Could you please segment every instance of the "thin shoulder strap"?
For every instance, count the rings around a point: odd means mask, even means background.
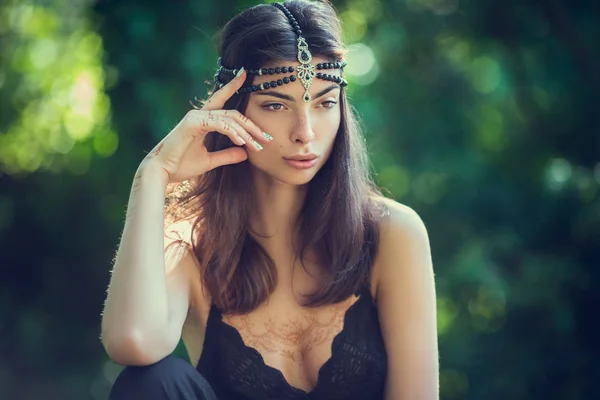
[[[222,318],[222,314],[221,312],[215,304],[215,303],[211,301],[209,319],[211,317],[215,318],[219,320]]]

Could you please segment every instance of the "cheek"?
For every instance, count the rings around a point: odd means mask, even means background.
[[[319,124],[321,131],[321,136],[325,141],[333,143],[340,126],[341,118],[339,111],[335,112],[332,111],[330,115],[326,115],[320,119]]]

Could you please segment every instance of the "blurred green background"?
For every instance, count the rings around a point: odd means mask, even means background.
[[[437,278],[442,399],[600,399],[600,326],[599,322],[600,166],[600,3],[593,1],[539,0],[335,0],[349,48],[348,92],[362,119],[377,181],[393,197],[417,210],[428,226]],[[228,19],[256,1],[179,1],[3,0],[0,7],[0,399],[104,399],[121,368],[107,359],[99,340],[100,316],[111,265],[121,233],[132,176],[141,159],[184,115],[194,97],[204,97],[216,65],[215,34]]]

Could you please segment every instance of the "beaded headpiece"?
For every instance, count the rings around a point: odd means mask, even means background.
[[[248,76],[253,75],[266,75],[283,74],[296,72],[296,75],[291,75],[284,78],[242,88],[238,89],[238,93],[247,93],[272,88],[293,82],[299,79],[305,89],[303,100],[308,103],[311,99],[311,97],[308,90],[314,78],[335,82],[339,84],[343,87],[347,86],[348,82],[340,76],[319,72],[315,73],[315,69],[319,70],[334,69],[343,69],[347,64],[346,60],[326,63],[311,64],[312,56],[309,50],[306,40],[302,35],[302,31],[298,23],[295,18],[287,8],[281,3],[270,3],[274,6],[281,10],[289,20],[297,35],[297,44],[298,54],[297,58],[301,65],[295,68],[292,66],[287,66],[272,68],[261,68],[254,70],[246,70]],[[218,69],[214,77],[217,88],[221,88],[227,83],[220,79],[221,74],[225,75],[231,80],[237,73],[240,68],[227,68],[221,64],[221,58],[217,61],[218,65]]]

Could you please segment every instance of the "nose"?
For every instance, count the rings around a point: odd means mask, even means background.
[[[312,128],[310,118],[307,113],[299,117],[296,122],[292,130],[291,135],[291,140],[296,143],[307,144],[313,140],[315,136],[314,132]]]

